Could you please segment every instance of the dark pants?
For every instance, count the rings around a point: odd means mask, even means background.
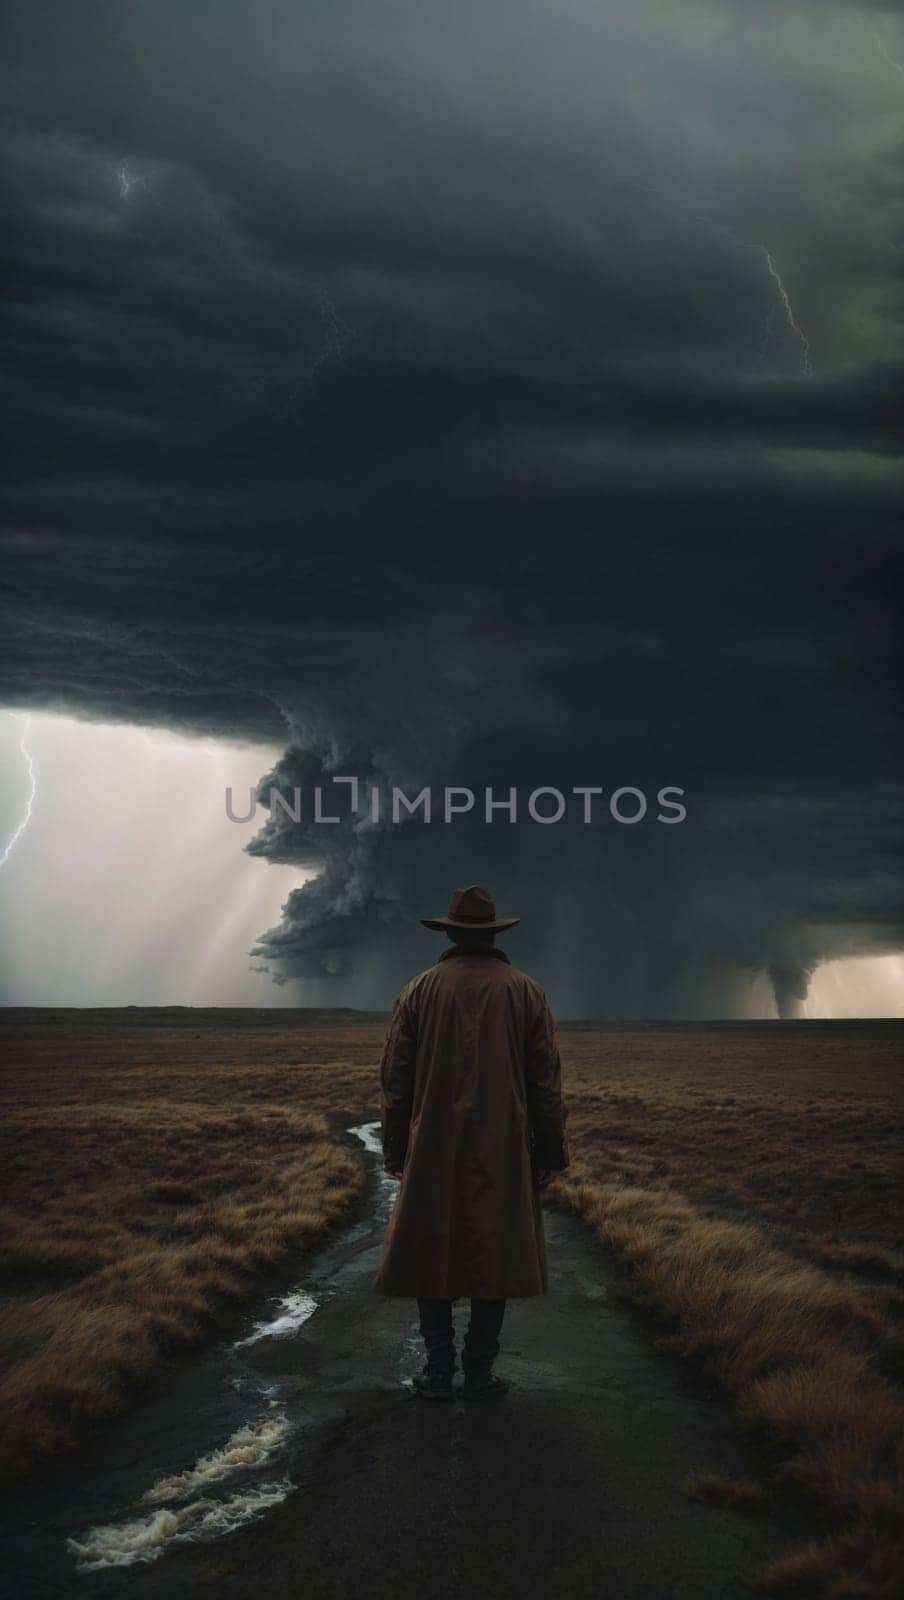
[[[488,1373],[500,1347],[498,1337],[505,1313],[506,1299],[492,1300],[472,1297],[470,1301],[470,1322],[462,1345],[461,1364],[464,1373]],[[427,1361],[423,1369],[426,1374],[438,1373],[452,1375],[456,1367],[452,1299],[418,1297],[420,1328],[427,1349]]]

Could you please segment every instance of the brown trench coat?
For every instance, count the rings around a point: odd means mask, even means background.
[[[511,964],[503,950],[452,947],[444,951],[435,965],[410,980],[397,999],[381,1059],[382,1143],[385,1168],[403,1171],[373,1285],[377,1292],[404,1296],[502,1298],[531,1296],[548,1292],[547,1266],[540,1193],[533,1184],[533,1169],[562,1169],[569,1165],[556,1024],[541,986]]]

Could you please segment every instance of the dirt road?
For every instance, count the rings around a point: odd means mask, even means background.
[[[748,1593],[756,1566],[794,1532],[780,1510],[755,1518],[687,1501],[680,1483],[694,1468],[758,1475],[762,1463],[738,1434],[719,1392],[677,1359],[656,1349],[646,1320],[613,1294],[613,1267],[585,1226],[547,1205],[544,1212],[551,1271],[550,1295],[508,1303],[497,1370],[514,1381],[511,1393],[490,1405],[426,1404],[405,1383],[423,1362],[415,1302],[377,1296],[370,1284],[396,1185],[383,1177],[375,1124],[347,1133],[368,1148],[371,1173],[361,1216],[308,1259],[300,1282],[251,1315],[227,1338],[166,1372],[142,1404],[9,1495],[4,1516],[4,1581],[19,1600],[69,1596],[171,1600],[210,1590],[221,1600],[321,1600],[480,1597],[559,1600],[733,1600]],[[464,1300],[454,1308],[459,1344],[468,1311]]]

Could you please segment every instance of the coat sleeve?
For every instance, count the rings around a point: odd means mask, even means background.
[[[525,1070],[526,1093],[534,1162],[537,1169],[562,1170],[571,1164],[566,1137],[567,1110],[562,1096],[562,1065],[556,1039],[556,1022],[545,996],[541,993],[532,1012],[526,1045]]]
[[[403,990],[395,1004],[380,1063],[382,1145],[384,1166],[401,1171],[406,1155],[413,1098],[416,1046],[416,1018],[408,994]]]

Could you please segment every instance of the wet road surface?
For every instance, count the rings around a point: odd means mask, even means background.
[[[649,1323],[613,1292],[613,1265],[586,1225],[545,1205],[551,1293],[508,1303],[496,1369],[513,1382],[511,1392],[490,1404],[427,1404],[408,1385],[424,1359],[415,1301],[377,1295],[370,1286],[397,1185],[382,1175],[377,1123],[348,1130],[367,1150],[371,1170],[361,1215],[344,1233],[307,1257],[299,1283],[246,1315],[241,1331],[172,1368],[139,1405],[7,1496],[3,1534],[4,1591],[24,1600],[73,1595],[90,1600],[171,1600],[209,1589],[225,1600],[477,1597],[561,1600],[732,1600],[749,1593],[756,1567],[796,1532],[780,1509],[758,1519],[687,1501],[680,1484],[693,1468],[761,1476],[762,1461],[738,1432],[720,1391],[677,1358],[656,1349]],[[455,1303],[457,1343],[465,1332],[468,1302]]]

